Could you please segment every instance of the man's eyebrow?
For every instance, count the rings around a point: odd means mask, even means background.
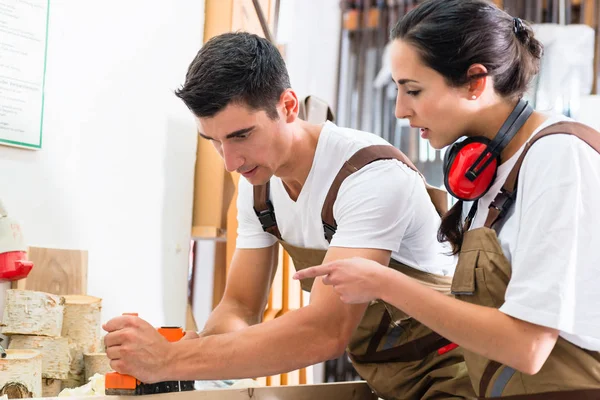
[[[255,129],[255,125],[250,127],[244,128],[233,132],[227,135],[226,138],[227,139],[238,137],[247,133]],[[197,133],[203,138],[209,140],[214,140],[214,139],[200,132]]]
[[[225,139],[229,139],[237,137],[245,134],[251,131],[255,128],[255,126],[251,126],[251,127],[244,128],[233,132],[227,135]]]

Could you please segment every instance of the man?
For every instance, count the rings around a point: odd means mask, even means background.
[[[203,331],[187,340],[171,344],[162,339],[148,323],[136,317],[122,316],[105,324],[107,353],[115,370],[135,376],[142,381],[222,379],[267,376],[290,371],[340,356],[347,347],[357,370],[379,395],[386,398],[466,398],[472,394],[460,350],[416,321],[385,303],[345,305],[330,287],[319,281],[303,282],[303,288],[312,290],[310,305],[267,322],[260,323],[277,263],[277,240],[288,250],[297,269],[338,259],[361,256],[395,268],[447,294],[456,262],[449,249],[436,241],[439,217],[428,195],[424,181],[404,156],[382,139],[369,133],[340,128],[329,122],[317,125],[298,119],[299,101],[290,84],[284,61],[272,43],[249,33],[227,33],[211,39],[199,52],[189,67],[184,86],[176,92],[196,117],[201,138],[211,141],[223,159],[227,170],[241,173],[238,196],[238,236],[223,299],[211,314]]]

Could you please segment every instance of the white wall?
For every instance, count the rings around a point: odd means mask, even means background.
[[[171,92],[183,82],[187,67],[202,43],[204,11],[204,1],[194,0],[110,0],[101,2],[52,0],[50,6],[49,35],[42,151],[21,150],[0,146],[0,195],[11,216],[21,220],[28,245],[89,250],[88,293],[103,298],[103,322],[124,312],[136,312],[155,325],[184,324],[196,137],[193,119],[183,104]]]
[[[286,44],[286,62],[290,76],[292,86],[300,97],[315,95],[334,105],[336,97],[336,90],[341,21],[341,15],[340,2],[336,0],[281,0],[278,42]]]

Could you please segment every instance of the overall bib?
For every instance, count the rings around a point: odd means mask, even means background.
[[[511,266],[504,254],[493,226],[506,215],[516,197],[518,176],[521,165],[529,149],[538,140],[551,134],[570,134],[579,137],[600,153],[600,134],[592,129],[583,125],[571,122],[560,122],[543,129],[529,141],[502,188],[490,206],[484,227],[467,231],[464,236],[457,267],[452,284],[452,293],[459,299],[470,303],[497,308],[503,304],[508,283],[511,277]],[[478,396],[482,399],[504,397],[511,399],[549,400],[570,399],[577,400],[600,399],[600,353],[586,350],[571,343],[559,336],[555,346],[541,370],[536,375],[528,375],[469,351],[463,350],[472,384]],[[466,220],[467,228],[474,213]]]
[[[367,308],[347,347],[347,351],[357,372],[365,379],[377,395],[386,399],[471,399],[475,397],[465,366],[462,350],[425,326],[389,304],[378,300],[371,303]],[[415,167],[406,156],[394,147],[386,145],[374,145],[359,150],[343,165],[330,188],[322,208],[322,215],[325,237],[329,243],[337,227],[333,214],[333,207],[340,187],[345,178],[374,161],[388,159],[399,160],[416,171]],[[322,264],[328,250],[301,248],[288,244],[280,235],[272,205],[269,199],[269,183],[254,187],[254,208],[264,230],[274,235],[293,260],[296,271]],[[440,292],[450,295],[451,278],[417,270],[391,259],[388,267],[399,271]],[[438,212],[445,212],[447,201],[446,193],[427,185],[428,192]],[[313,278],[301,281],[302,290],[310,291],[313,283]]]

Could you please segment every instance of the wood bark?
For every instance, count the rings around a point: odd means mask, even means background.
[[[6,358],[0,358],[0,396],[6,395],[10,398],[23,398],[40,397],[42,394],[42,356],[40,352],[35,350],[20,350],[6,349],[7,354]]]
[[[6,292],[6,298],[2,325],[2,333],[6,335],[16,334],[31,335],[38,335],[54,337],[61,336],[63,321],[64,297],[42,292],[25,290],[9,289]]]
[[[29,349],[38,350],[42,355],[43,364],[42,365],[42,378],[63,379],[68,378],[68,373],[70,369],[70,356],[69,339],[62,337],[32,336],[27,335],[14,335],[10,337],[9,349]]]
[[[63,381],[63,388],[70,388],[80,386],[86,383],[84,379],[84,368],[83,353],[94,353],[99,351],[100,343],[101,319],[101,299],[93,296],[77,295],[64,295],[65,303],[64,316],[62,328],[62,336],[66,337],[70,340],[71,352],[71,364],[68,378]]]
[[[61,380],[55,379],[48,379],[44,378],[42,381],[42,397],[57,397],[61,390],[61,384],[62,384]]]
[[[84,362],[85,382],[88,382],[90,377],[97,373],[104,375],[108,372],[112,371],[110,365],[110,361],[105,353],[84,353]]]

